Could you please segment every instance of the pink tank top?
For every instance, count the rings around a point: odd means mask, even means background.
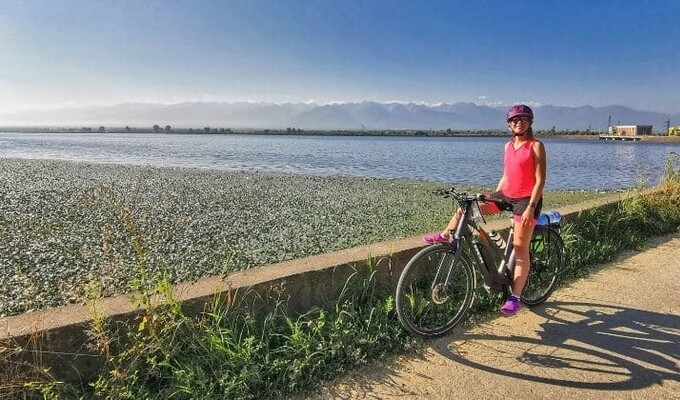
[[[532,152],[534,140],[526,140],[519,149],[515,150],[512,140],[506,145],[504,159],[504,171],[506,178],[504,185],[501,190],[507,197],[516,198],[530,197],[536,181],[535,172],[535,163]]]

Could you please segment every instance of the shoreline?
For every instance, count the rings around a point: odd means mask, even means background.
[[[218,128],[209,130],[188,128],[156,131],[144,128],[137,128],[130,130],[122,128],[111,128],[103,131],[81,128],[24,128],[0,127],[0,133],[53,134],[90,134],[94,133],[103,135],[112,134],[157,134],[180,135],[237,135],[260,136],[298,136],[321,137],[335,136],[340,137],[362,136],[373,137],[431,137],[435,138],[448,137],[473,137],[477,138],[492,137],[507,137],[507,132],[499,130],[466,130],[449,132],[441,130],[389,130],[391,129],[366,131],[334,130],[287,131],[276,129],[249,129],[237,130]],[[566,133],[544,134],[538,129],[535,134],[538,139],[553,138],[569,140],[596,141],[604,134],[572,134]],[[664,143],[680,143],[680,136],[651,135],[637,136],[639,142]]]
[[[675,143],[680,144],[680,136],[664,136],[648,135],[646,136],[637,136],[640,138],[639,142],[662,143]],[[600,135],[551,135],[549,136],[536,136],[539,138],[556,138],[570,140],[600,141]],[[629,141],[629,143],[636,143],[633,141]]]
[[[411,137],[507,137],[507,132],[497,129],[475,130],[461,130],[457,131],[445,130],[413,129],[390,129],[359,131],[355,130],[311,130],[255,129],[207,128],[200,129],[188,128],[180,128],[168,130],[156,130],[148,128],[132,128],[114,127],[98,130],[82,127],[0,127],[0,133],[21,133],[34,134],[38,133],[51,134],[90,134],[95,133],[104,135],[109,134],[159,134],[182,135],[232,135],[267,136],[300,136],[321,137],[336,136],[340,137],[347,136]],[[600,140],[602,133],[592,133],[588,134],[561,132],[543,134],[544,130],[536,130],[535,134],[536,138],[553,138],[569,140]],[[637,141],[659,143],[680,143],[680,136],[654,135],[636,136]]]

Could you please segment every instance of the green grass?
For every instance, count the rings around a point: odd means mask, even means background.
[[[279,290],[273,290],[264,297],[255,297],[234,293],[215,298],[206,312],[195,318],[185,315],[172,297],[171,287],[161,275],[151,278],[138,300],[142,304],[150,305],[150,299],[159,293],[166,300],[150,307],[123,336],[112,334],[104,320],[96,317],[92,327],[92,341],[108,361],[97,378],[79,385],[56,382],[47,375],[33,374],[31,381],[15,380],[15,387],[0,385],[0,395],[27,397],[43,394],[52,398],[115,399],[254,399],[284,397],[306,391],[351,369],[388,355],[404,352],[417,343],[401,329],[396,320],[390,290],[378,280],[374,269],[369,265],[355,270],[346,283],[324,307],[315,307],[300,315],[288,312],[287,300]]]

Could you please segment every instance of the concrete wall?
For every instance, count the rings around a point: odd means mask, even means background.
[[[192,283],[179,284],[175,288],[175,296],[189,313],[199,313],[217,296],[228,298],[246,293],[266,295],[273,288],[279,288],[290,297],[290,307],[295,310],[303,311],[314,305],[320,304],[345,283],[355,266],[365,264],[370,258],[383,278],[395,285],[403,268],[411,257],[424,246],[419,236],[405,239],[393,240],[331,253],[299,259],[233,273],[225,277],[212,277]],[[104,359],[90,348],[87,330],[94,314],[91,305],[69,305],[0,319],[0,353],[10,354],[13,361],[11,370],[0,371],[0,381],[6,376],[14,376],[18,373],[29,373],[30,367],[21,365],[41,363],[58,379],[72,381],[90,377],[103,365]],[[125,296],[117,296],[96,301],[97,310],[107,316],[110,326],[122,329],[142,311]],[[616,194],[605,198],[559,209],[567,220],[583,209],[610,205],[620,201],[621,195]],[[488,224],[488,229],[504,230],[509,226],[509,219]]]

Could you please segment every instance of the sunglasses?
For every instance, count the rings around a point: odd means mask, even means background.
[[[527,116],[520,116],[522,117],[517,116],[508,120],[509,123],[517,123],[521,121],[524,122],[530,122],[531,120],[531,118]]]

